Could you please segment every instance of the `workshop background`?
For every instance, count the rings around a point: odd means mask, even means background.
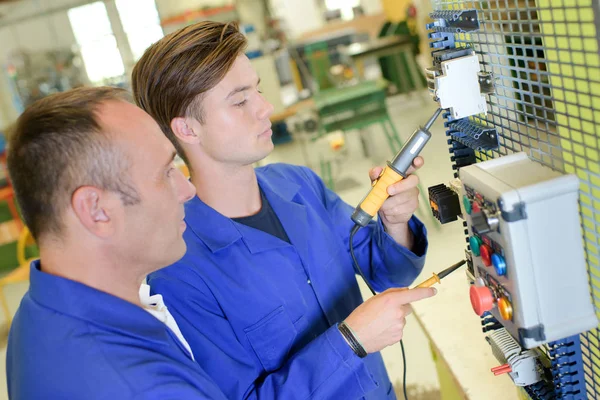
[[[370,188],[368,170],[391,159],[418,126],[422,126],[440,105],[435,101],[437,84],[431,68],[441,62],[439,51],[473,50],[488,81],[483,99],[487,112],[453,123],[453,116],[446,114],[431,127],[432,137],[423,151],[425,166],[417,173],[421,180],[419,216],[428,228],[430,246],[425,268],[418,282],[467,257],[471,267],[480,258],[473,246],[474,229],[461,219],[441,225],[437,198],[427,189],[444,183],[452,198],[459,196],[448,188],[461,167],[522,151],[532,159],[560,173],[576,174],[580,181],[581,234],[590,285],[572,289],[590,292],[598,316],[600,208],[600,67],[599,44],[600,8],[598,0],[233,0],[0,0],[0,132],[4,132],[28,104],[49,94],[84,85],[110,85],[128,88],[131,69],[147,47],[164,35],[189,24],[203,20],[238,21],[249,42],[247,54],[260,76],[263,93],[276,109],[272,117],[275,151],[260,163],[282,162],[310,166],[349,204],[356,205]],[[474,314],[470,294],[474,277],[460,270],[442,281],[435,298],[415,303],[405,331],[406,366],[398,345],[382,351],[399,400],[402,396],[403,368],[410,400],[444,399],[509,400],[521,398],[558,399],[600,399],[600,354],[597,330],[539,347],[539,369],[544,374],[537,387],[517,388],[513,376],[494,368],[506,363],[494,353],[481,326],[504,325]],[[37,256],[36,246],[21,223],[5,168],[6,152],[5,137],[0,133],[0,262],[1,350],[0,375],[5,376],[6,337],[12,316],[28,286],[28,260]],[[0,399],[7,398],[5,377],[0,380]],[[365,299],[369,290],[360,282]],[[459,213],[467,211],[461,201]]]

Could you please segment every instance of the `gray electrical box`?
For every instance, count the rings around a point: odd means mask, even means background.
[[[518,153],[460,168],[459,174],[461,182],[462,212],[468,224],[472,261],[470,269],[474,283],[469,290],[474,311],[480,316],[489,311],[523,347],[528,349],[592,329],[598,324],[591,299],[585,261],[578,201],[579,182],[577,176],[561,174],[531,159],[524,153]]]

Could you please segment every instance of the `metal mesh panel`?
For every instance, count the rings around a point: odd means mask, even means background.
[[[481,28],[476,32],[455,34],[457,46],[471,45],[478,55],[483,69],[494,73],[496,79],[496,94],[488,97],[488,116],[472,117],[474,121],[497,128],[500,146],[497,150],[478,152],[477,159],[483,160],[524,150],[533,158],[554,169],[564,172],[577,174],[581,181],[580,198],[581,214],[590,282],[597,315],[600,315],[600,58],[598,50],[600,39],[600,0],[493,0],[483,1],[433,0],[435,10],[477,9]],[[600,342],[598,329],[581,335],[581,344],[587,388],[589,398],[600,398]]]

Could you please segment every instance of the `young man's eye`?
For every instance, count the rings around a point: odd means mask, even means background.
[[[167,177],[170,177],[175,168],[173,167],[172,167],[168,169],[166,173]]]
[[[243,107],[247,102],[247,100],[243,100],[242,102],[238,103],[235,104],[236,107]]]

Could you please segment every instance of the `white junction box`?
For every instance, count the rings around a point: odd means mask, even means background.
[[[528,349],[592,329],[598,324],[591,298],[586,267],[578,203],[579,181],[575,175],[564,175],[530,159],[524,152],[510,155],[460,168],[462,213],[468,224],[474,282],[469,291],[474,311],[481,316],[488,310],[524,348]]]

